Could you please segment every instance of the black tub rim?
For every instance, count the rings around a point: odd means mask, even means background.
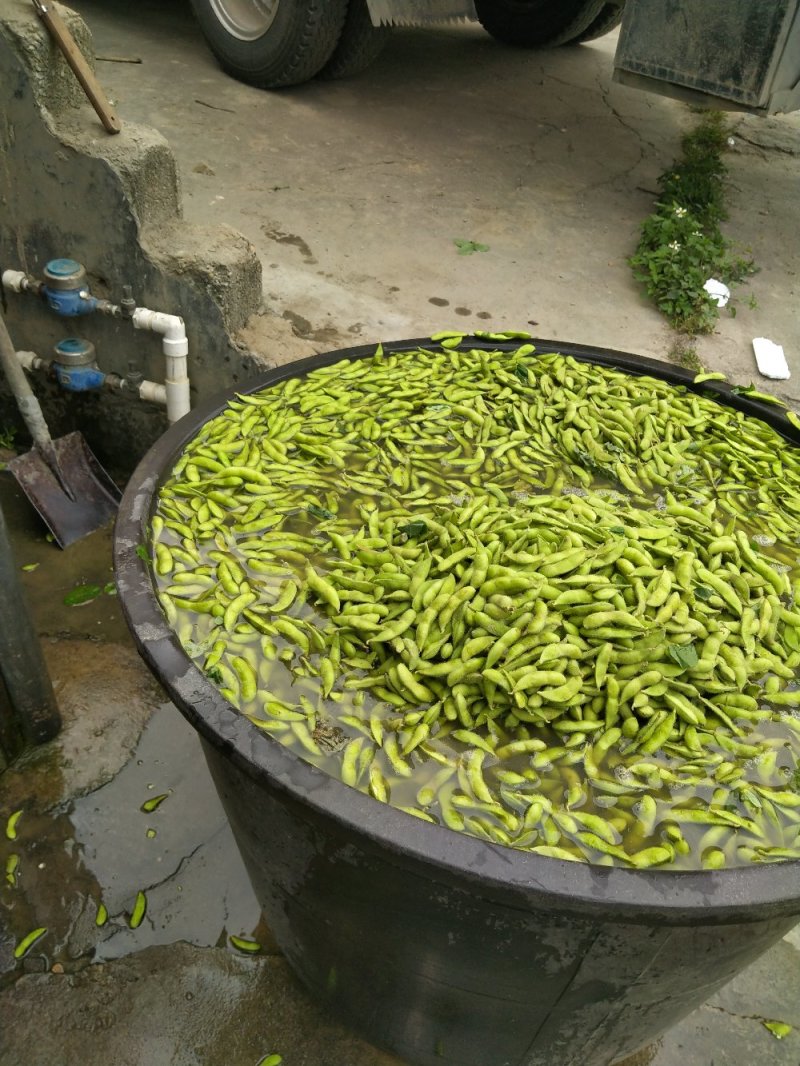
[[[356,838],[363,850],[378,850],[398,866],[435,869],[437,877],[514,908],[546,907],[573,916],[600,914],[611,920],[674,924],[743,922],[800,915],[800,860],[713,871],[637,870],[569,862],[517,851],[416,819],[349,786],[303,760],[254,726],[229,703],[187,656],[160,609],[147,563],[138,550],[145,540],[155,496],[181,450],[205,423],[238,394],[255,392],[336,362],[373,356],[376,344],[334,350],[271,369],[241,384],[222,390],[178,421],[150,448],[133,473],[124,492],[114,530],[114,568],[122,610],[138,651],[181,712],[206,741],[256,781],[300,804],[305,804]],[[534,338],[499,341],[465,335],[458,348],[511,351],[530,342],[541,355],[552,351],[638,376],[653,376],[704,395],[764,421],[791,442],[800,445],[800,434],[779,408],[733,392],[729,384],[717,380],[694,384],[692,372],[664,362],[606,348]],[[430,338],[382,342],[386,354],[439,347]]]

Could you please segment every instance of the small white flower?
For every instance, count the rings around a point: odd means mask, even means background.
[[[668,246],[671,250],[676,252],[680,250],[681,246],[679,242],[675,241],[671,241]]]
[[[682,207],[675,207],[674,213],[677,218],[683,218],[687,213],[687,209]]]

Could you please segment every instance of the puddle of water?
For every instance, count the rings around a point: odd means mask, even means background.
[[[62,968],[69,973],[96,961],[115,959],[153,945],[185,941],[198,946],[226,944],[228,934],[252,935],[270,951],[276,950],[266,928],[209,774],[197,736],[148,675],[131,660],[131,641],[115,596],[104,594],[79,608],[63,604],[64,596],[78,584],[106,585],[112,578],[110,526],[98,531],[62,551],[47,539],[44,525],[10,474],[0,474],[0,496],[18,565],[39,564],[21,576],[39,633],[43,635],[57,696],[71,701],[71,722],[57,742],[31,752],[0,779],[0,987],[23,973]],[[13,959],[14,946],[30,931],[41,926],[49,931],[22,961]],[[147,894],[147,913],[138,929],[129,928],[129,919],[139,889]],[[6,840],[4,829],[9,813],[22,807],[17,840]],[[150,815],[140,810],[143,801],[165,792],[169,797]],[[19,857],[12,885],[5,876],[6,863],[13,854]],[[110,915],[103,928],[94,924],[101,901]],[[139,728],[154,706],[154,711],[131,754]]]
[[[20,855],[15,887],[6,882],[0,891],[0,976],[61,967],[69,973],[93,962],[118,958],[152,945],[184,941],[201,947],[226,944],[228,934],[253,935],[269,951],[277,951],[262,923],[259,909],[193,730],[170,704],[164,704],[152,717],[125,769],[107,784],[44,815],[26,809],[18,824],[18,840],[0,839],[0,870],[11,853]],[[13,947],[30,929],[45,926],[49,932],[21,963],[13,959]],[[139,889],[147,895],[147,914],[138,929],[129,928],[129,918]],[[151,814],[140,811],[143,801],[165,792],[168,798]],[[94,921],[101,901],[109,912],[108,922],[100,929]]]
[[[112,555],[111,549],[113,530],[110,524],[62,550],[53,542],[47,540],[48,530],[10,473],[0,473],[0,500],[9,530],[14,556],[19,567],[37,564],[35,571],[21,571],[21,581],[41,635],[78,636],[108,642],[124,642],[128,640],[128,632],[116,597],[104,594],[81,606],[66,606],[62,600],[71,590],[80,585],[96,585],[102,589],[113,580]]]
[[[103,888],[103,901],[114,920],[109,934],[96,946],[96,959],[113,959],[146,946],[182,940],[200,946],[217,944],[227,931],[249,934],[259,922],[260,912],[222,808],[209,775],[196,733],[169,703],[154,714],[135,753],[124,769],[106,786],[73,803],[70,817],[83,861]],[[138,930],[128,928],[126,919],[138,890],[147,892],[148,914]],[[164,793],[167,797],[152,814],[141,811],[142,803]]]

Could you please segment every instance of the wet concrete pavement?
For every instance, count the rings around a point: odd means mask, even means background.
[[[46,540],[43,528],[9,475],[0,473],[0,496],[12,530],[18,564],[40,563],[23,577],[34,610],[64,720],[62,736],[0,775],[0,822],[21,808],[16,841],[0,837],[0,865],[18,854],[18,870],[0,887],[0,1066],[252,1066],[268,1054],[281,1053],[285,1066],[404,1066],[397,1059],[365,1043],[317,1007],[293,977],[264,924],[195,735],[140,662],[121,624],[116,597],[105,593],[79,608],[64,605],[64,596],[78,584],[104,585],[110,563],[110,530],[104,530],[62,552]],[[800,1066],[800,928],[796,930],[705,1005],[624,1066],[748,1066],[755,1062]],[[14,960],[14,947],[29,930],[44,926],[48,932],[23,960]],[[259,956],[241,956],[230,944],[229,935],[253,938],[263,946]],[[140,927],[131,930],[129,922],[138,891],[145,891],[148,909]],[[765,1020],[781,1020],[796,1027],[779,1043],[763,1026]],[[164,795],[154,812],[142,811],[143,802]],[[103,926],[96,925],[101,903],[110,916]]]

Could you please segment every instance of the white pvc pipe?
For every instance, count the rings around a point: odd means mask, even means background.
[[[165,385],[144,379],[139,385],[138,394],[141,399],[146,401],[163,405],[167,405],[167,393]]]
[[[188,343],[183,319],[179,316],[137,307],[134,311],[132,317],[134,328],[154,331],[162,336],[162,347],[166,361],[166,369],[164,386],[168,421],[173,423],[190,411],[190,384],[187,365]]]
[[[34,352],[26,351],[17,351],[16,356],[23,368],[29,371],[35,371],[48,365],[47,361],[37,356]]]
[[[23,291],[27,288],[27,284],[22,284],[27,281],[25,272],[8,269],[2,273],[2,285],[7,289],[19,293]]]

